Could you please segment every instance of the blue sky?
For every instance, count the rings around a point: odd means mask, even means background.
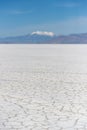
[[[47,0],[0,0],[0,37],[5,36],[9,36],[22,35],[34,32],[35,31],[49,31],[53,32],[57,35],[61,35],[65,34],[66,35],[72,33],[86,33],[87,31],[87,0]]]

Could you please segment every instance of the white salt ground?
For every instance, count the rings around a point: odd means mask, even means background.
[[[3,44],[5,45],[0,45],[0,130],[87,130],[87,45],[44,45],[7,45]]]

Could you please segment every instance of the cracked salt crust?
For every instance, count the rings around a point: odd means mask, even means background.
[[[87,45],[59,45],[53,44],[55,45],[0,45],[0,130],[87,130],[87,73]]]

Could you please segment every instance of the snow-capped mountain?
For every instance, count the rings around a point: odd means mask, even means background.
[[[30,34],[21,36],[8,37],[4,38],[0,38],[0,43],[46,43],[50,41],[52,39],[54,38],[52,37],[55,37],[54,33],[50,32],[44,32],[36,31],[38,32],[34,32]]]
[[[27,35],[19,36],[10,37],[0,38],[0,43],[17,43],[15,44],[19,43],[22,44],[26,43],[29,44],[33,44],[37,43],[35,44],[42,44],[40,43],[48,44],[46,43],[51,44],[55,44],[53,43],[60,44],[67,44],[65,43],[70,44],[78,44],[85,43],[86,45],[87,41],[87,33],[78,34],[64,35],[58,36],[51,32],[47,32],[35,31],[37,32],[32,32],[32,33]]]

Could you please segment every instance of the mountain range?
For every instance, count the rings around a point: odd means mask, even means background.
[[[4,43],[6,44],[11,43],[15,44],[14,43],[18,44],[16,43],[21,44],[25,44],[23,43],[30,44],[41,44],[41,43],[45,44],[49,43],[47,44],[82,44],[80,43],[86,44],[87,42],[87,33],[76,34],[64,35],[59,36],[55,35],[48,35],[45,33],[40,33],[42,34],[37,33],[33,33],[31,34],[19,36],[8,37],[0,38],[0,43],[4,44]]]

